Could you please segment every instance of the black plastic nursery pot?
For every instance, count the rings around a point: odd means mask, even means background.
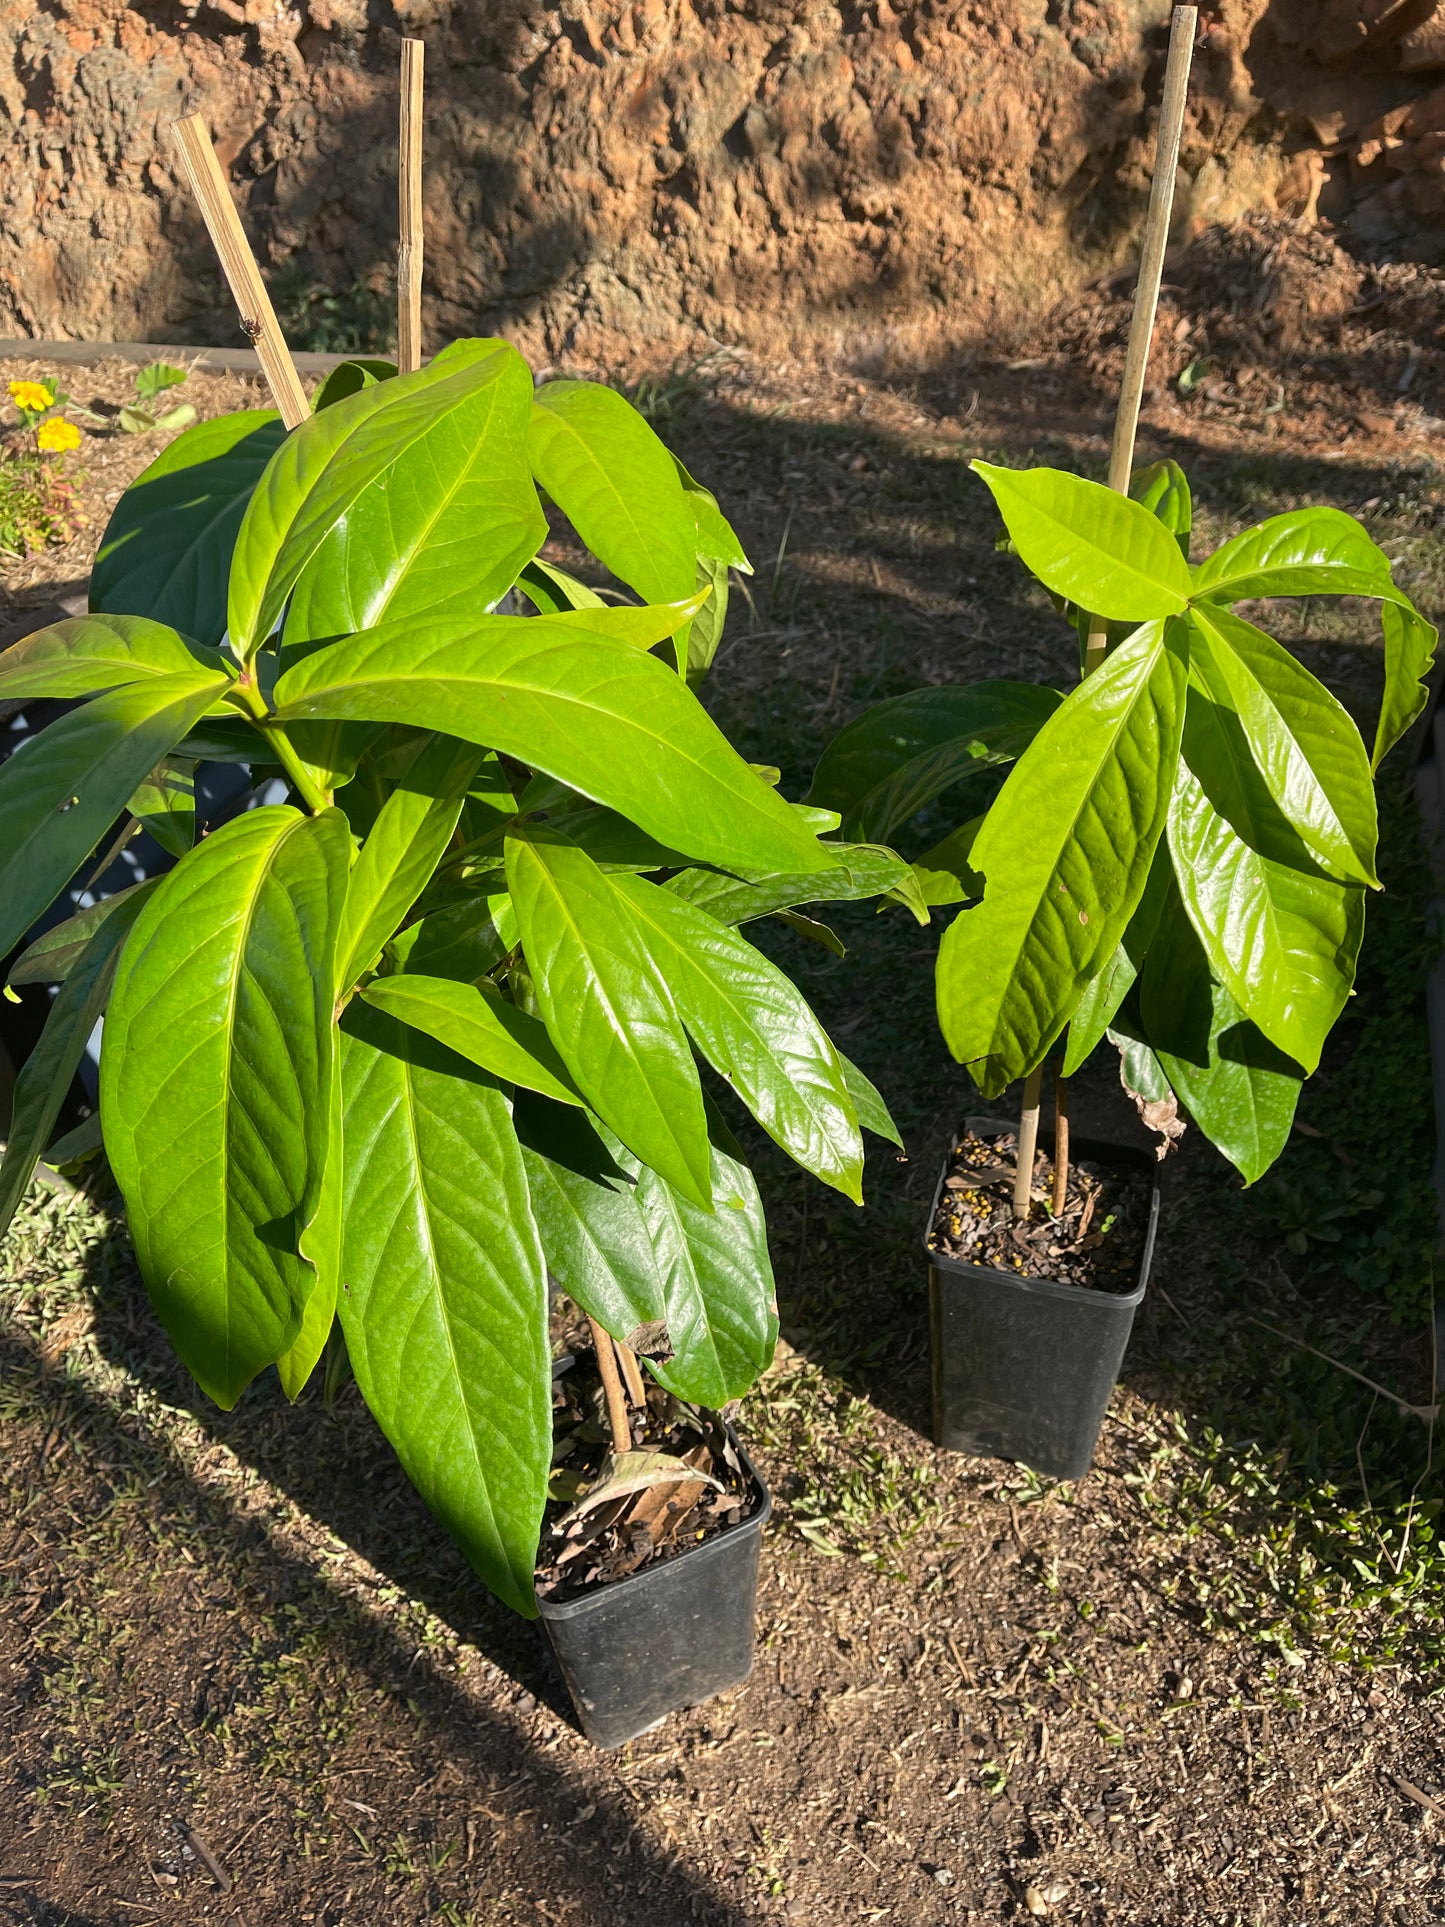
[[[1072,1480],[1090,1470],[1100,1429],[1151,1270],[1160,1202],[1157,1160],[1147,1151],[1073,1134],[1070,1156],[1149,1172],[1152,1192],[1138,1284],[1128,1294],[1033,1278],[951,1258],[928,1246],[951,1161],[946,1161],[934,1196],[924,1243],[929,1263],[935,1440],[940,1446],[969,1454],[1018,1461],[1047,1476]],[[984,1138],[1017,1130],[1016,1121],[970,1116],[964,1128]],[[1040,1148],[1052,1149],[1052,1132],[1040,1130]]]
[[[753,1661],[755,1606],[761,1533],[772,1511],[769,1491],[730,1426],[727,1430],[758,1501],[749,1517],[704,1541],[626,1577],[561,1603],[538,1599],[541,1618],[586,1737],[602,1748],[615,1748],[653,1728],[674,1711],[701,1703],[749,1678]]]

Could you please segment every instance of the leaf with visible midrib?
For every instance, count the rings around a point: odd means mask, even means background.
[[[190,641],[166,625],[140,617],[91,615],[66,620],[27,636],[0,653],[0,698],[82,697],[156,677],[205,670],[225,672],[221,652]]]
[[[333,809],[311,819],[284,805],[249,812],[216,831],[172,871],[145,905],[123,954],[106,1023],[101,1060],[101,1107],[107,1153],[124,1198],[142,1275],[180,1357],[212,1398],[228,1408],[257,1371],[278,1358],[295,1339],[316,1275],[298,1254],[298,1241],[315,1213],[327,1157],[334,1062],[334,947],[350,854],[346,818]]]
[[[142,780],[173,749],[228,685],[223,674],[200,671],[159,676],[111,691],[51,723],[0,766],[0,955],[4,955],[59,893],[119,815]]]
[[[357,1384],[415,1486],[493,1592],[520,1614],[534,1616],[533,1571],[551,1460],[551,1380],[545,1271],[520,1150],[503,1093],[494,1080],[382,1013],[353,1006],[347,1016],[342,1055],[345,1179],[343,1281],[338,1307]]]

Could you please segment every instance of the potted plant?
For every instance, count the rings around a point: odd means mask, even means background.
[[[1064,1477],[1086,1470],[1149,1267],[1157,1200],[1137,1177],[1132,1201],[1107,1228],[1109,1186],[1123,1202],[1132,1185],[1118,1151],[1082,1146],[1097,1167],[1071,1186],[1066,1083],[1107,1035],[1120,1051],[1124,1083],[1166,1141],[1185,1112],[1251,1182],[1269,1167],[1288,1137],[1297,1097],[1350,993],[1368,892],[1376,887],[1373,772],[1422,707],[1437,634],[1391,580],[1389,561],[1352,517],[1322,506],[1271,516],[1192,565],[1189,484],[1173,462],[1140,472],[1128,497],[1066,472],[974,465],[999,505],[1010,546],[1079,631],[1083,676],[1068,695],[999,682],[915,692],[873,709],[841,732],[821,759],[808,800],[842,812],[844,832],[889,840],[915,810],[968,771],[1012,763],[995,796],[913,866],[927,902],[964,905],[943,934],[937,962],[937,1006],[944,1039],[988,1100],[1024,1079],[1020,1122],[972,1120],[941,1182],[929,1235],[937,1429],[941,1443],[1014,1457]],[[1384,628],[1384,689],[1372,754],[1344,708],[1294,656],[1235,608],[1245,601],[1303,595],[1353,595],[1379,602]],[[1037,1162],[1040,1079],[1050,1053],[1058,1053],[1056,1128]],[[1122,1227],[1133,1241],[1127,1264],[1108,1238]]]
[[[541,389],[507,343],[465,340],[408,377],[373,362],[338,371],[291,434],[265,412],[201,423],[182,434],[121,498],[100,548],[89,614],[33,635],[0,658],[0,695],[75,701],[0,769],[0,952],[8,951],[121,819],[162,820],[180,859],[168,873],[79,912],[38,939],[12,975],[60,985],[42,1041],[22,1074],[0,1186],[3,1223],[44,1151],[79,1052],[103,1010],[99,1121],[149,1293],[183,1363],[223,1408],[270,1364],[295,1399],[327,1347],[343,1347],[360,1390],[422,1495],[499,1599],[534,1616],[538,1542],[553,1476],[553,1410],[573,1407],[572,1438],[597,1418],[578,1369],[554,1383],[548,1278],[579,1308],[608,1397],[612,1449],[559,1469],[561,1517],[585,1499],[591,1526],[657,1486],[729,1492],[622,1583],[629,1607],[603,1639],[553,1632],[586,1727],[607,1745],[746,1673],[763,1488],[709,1412],[740,1397],[772,1357],[777,1321],[758,1189],[698,1077],[700,1055],[802,1167],[860,1200],[863,1124],[893,1134],[876,1092],[838,1053],[796,989],[741,933],[749,918],[899,886],[908,867],[890,852],[819,840],[837,818],[790,804],[728,745],[688,684],[707,665],[726,566],[747,566],[723,515],[619,394],[576,382]],[[548,528],[539,486],[639,603],[603,600],[539,556]],[[184,772],[208,757],[251,764],[257,805],[198,835]],[[572,1561],[563,1590],[603,1596],[607,1574]],[[495,612],[514,590],[536,613]],[[647,1352],[650,1396],[628,1340]]]

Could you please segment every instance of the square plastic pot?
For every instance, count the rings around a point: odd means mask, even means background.
[[[1071,1138],[1071,1156],[1110,1165],[1137,1168],[1151,1176],[1152,1192],[1138,1283],[1130,1293],[1091,1289],[949,1258],[927,1246],[951,1160],[943,1165],[924,1242],[929,1263],[935,1441],[941,1446],[973,1455],[1019,1461],[1048,1476],[1069,1480],[1084,1475],[1091,1466],[1099,1432],[1151,1270],[1160,1202],[1157,1161],[1146,1151],[1076,1135]],[[1017,1129],[1016,1121],[971,1116],[964,1128],[984,1138]],[[1040,1129],[1040,1146],[1052,1149],[1052,1132]]]
[[[539,1600],[540,1616],[586,1737],[602,1748],[615,1748],[653,1728],[674,1711],[699,1704],[747,1680],[753,1664],[755,1605],[761,1533],[772,1511],[769,1491],[729,1426],[729,1436],[760,1502],[747,1519],[676,1555],[563,1603]]]

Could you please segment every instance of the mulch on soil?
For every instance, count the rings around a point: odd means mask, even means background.
[[[1391,1325],[1377,1296],[1348,1279],[1299,1160],[1321,1154],[1361,1273],[1394,1219],[1357,1196],[1358,1134],[1290,1146],[1266,1223],[1195,1131],[1174,1159],[1155,1268],[1092,1474],[1068,1487],[930,1446],[924,1264],[917,1237],[971,1087],[935,1041],[930,931],[844,905],[846,961],[777,939],[820,1017],[884,1091],[909,1149],[869,1153],[867,1212],[827,1195],[750,1136],[769,1217],[785,1344],[740,1418],[746,1445],[773,1491],[751,1682],[608,1757],[581,1742],[536,1628],[494,1607],[411,1491],[352,1391],[329,1413],[315,1387],[292,1409],[265,1383],[226,1415],[204,1405],[167,1353],[106,1200],[32,1195],[0,1259],[0,1920],[73,1927],[170,1922],[728,1927],[779,1920],[923,1927],[1042,1918],[1106,1927],[1427,1927],[1445,1911],[1445,1726],[1435,1692],[1445,1645],[1428,1428],[1258,1323],[1314,1343],[1421,1406],[1432,1388],[1422,1321]],[[758,572],[738,594],[707,699],[735,740],[800,794],[821,743],[869,702],[923,684],[987,674],[1067,681],[1073,638],[994,544],[997,522],[965,465],[971,454],[1104,467],[1111,396],[1106,362],[1126,292],[1094,295],[1097,342],[895,373],[836,376],[722,355],[647,392],[655,424],[736,522]],[[1288,345],[1271,278],[1293,239],[1231,309],[1180,270],[1164,307],[1177,338],[1144,424],[1141,459],[1174,454],[1197,481],[1201,545],[1287,503],[1321,499],[1362,514],[1397,556],[1397,580],[1441,606],[1439,284],[1417,276],[1409,302],[1346,315],[1320,349]],[[1291,615],[1290,644],[1361,715],[1378,689],[1379,641],[1369,609],[1312,603]],[[108,498],[156,448],[119,438],[85,454],[97,493],[87,536],[5,579],[6,613],[83,582]],[[1114,1136],[1136,1123],[1104,1059],[1074,1084],[1075,1131]],[[1429,1144],[1399,1146],[1410,1183],[1428,1184]],[[1338,1052],[1305,1107],[1323,1119]]]

